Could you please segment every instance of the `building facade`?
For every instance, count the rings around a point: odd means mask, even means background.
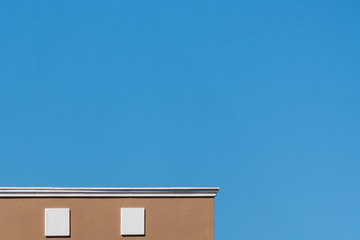
[[[48,239],[97,240],[146,240],[214,240],[214,200],[219,188],[212,188],[0,188],[0,240],[35,240]]]

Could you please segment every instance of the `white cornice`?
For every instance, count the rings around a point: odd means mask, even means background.
[[[95,188],[85,188],[77,187],[73,188],[51,187],[0,187],[0,198],[21,198],[26,197],[31,198],[50,197],[54,198],[59,197],[111,197],[115,198],[124,197],[132,197],[130,198],[139,197],[215,197],[220,187],[167,187],[145,188],[101,188],[103,187]]]

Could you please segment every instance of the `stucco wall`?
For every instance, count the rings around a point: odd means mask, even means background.
[[[38,240],[44,239],[53,240],[58,239],[65,240],[65,238],[59,238],[55,237],[47,238],[44,235],[44,208],[71,208],[71,236],[67,239],[78,240],[112,240],[119,239],[138,240],[142,239],[153,240],[214,240],[214,198],[0,198],[0,240]],[[130,236],[126,237],[120,235],[120,211],[121,207],[144,207],[146,212],[146,232],[145,236],[139,237]]]

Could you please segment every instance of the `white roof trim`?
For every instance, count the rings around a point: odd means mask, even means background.
[[[32,198],[47,197],[116,197],[114,198],[121,197],[215,197],[220,187],[167,187],[145,188],[101,188],[103,187],[95,188],[84,188],[76,187],[72,188],[52,187],[0,187],[0,198],[12,198],[17,197],[21,198],[26,197]]]

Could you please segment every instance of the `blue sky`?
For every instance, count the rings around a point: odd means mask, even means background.
[[[359,239],[360,235],[360,160],[360,1],[295,1],[87,1],[0,1],[0,186],[107,186],[112,187],[221,186],[216,200],[216,239],[332,240]]]

